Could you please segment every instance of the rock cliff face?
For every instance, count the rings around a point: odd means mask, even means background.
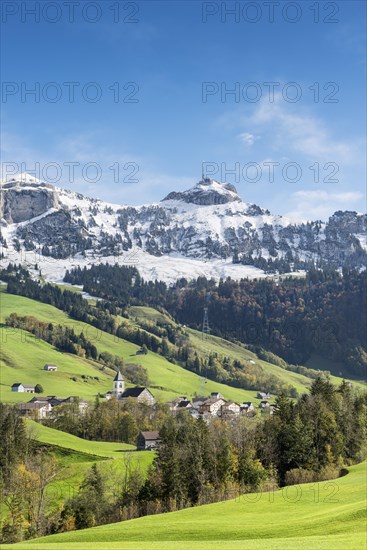
[[[24,222],[47,212],[49,209],[58,207],[58,200],[56,190],[50,185],[42,183],[40,184],[33,184],[26,182],[17,182],[15,181],[2,185],[0,192],[0,218],[3,218],[8,224]]]

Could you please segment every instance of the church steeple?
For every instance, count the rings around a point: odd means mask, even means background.
[[[120,371],[118,371],[114,379],[113,384],[113,396],[117,399],[119,399],[124,392],[125,388],[124,387],[124,380],[122,376]]]

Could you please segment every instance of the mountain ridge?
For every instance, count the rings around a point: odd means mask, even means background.
[[[364,267],[367,259],[367,215],[355,212],[337,211],[326,221],[296,222],[280,215],[273,215],[266,209],[242,201],[233,185],[204,178],[191,188],[182,192],[171,192],[159,202],[134,206],[114,204],[63,189],[22,174],[1,185],[0,204],[2,263],[24,261],[30,263],[40,263],[44,269],[46,278],[59,280],[70,265],[88,265],[98,260],[110,263],[129,263],[127,256],[134,256],[145,278],[171,281],[179,278],[182,265],[182,276],[194,277],[203,274],[219,278],[227,274],[233,278],[260,277],[268,273],[284,273],[306,269],[310,266],[327,264],[336,267]],[[49,264],[60,262],[53,270]]]

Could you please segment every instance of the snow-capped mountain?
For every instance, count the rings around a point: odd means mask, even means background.
[[[60,280],[69,266],[104,262],[135,265],[145,278],[171,281],[180,277],[192,278],[201,275],[218,278],[230,276],[234,278],[260,276],[267,272],[284,272],[309,266],[314,263],[338,266],[364,266],[367,258],[367,215],[351,212],[337,212],[326,222],[295,223],[285,217],[274,215],[256,205],[242,202],[233,185],[205,178],[187,191],[169,193],[161,202],[134,207],[111,204],[56,187],[23,174],[1,186],[0,202],[2,265],[10,262],[37,264],[48,279]]]

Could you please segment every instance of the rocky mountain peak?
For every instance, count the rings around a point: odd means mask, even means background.
[[[207,206],[209,205],[224,204],[237,201],[237,202],[241,202],[236,189],[231,183],[222,183],[210,178],[203,178],[193,187],[183,192],[171,192],[162,200],[165,201],[172,200]]]

